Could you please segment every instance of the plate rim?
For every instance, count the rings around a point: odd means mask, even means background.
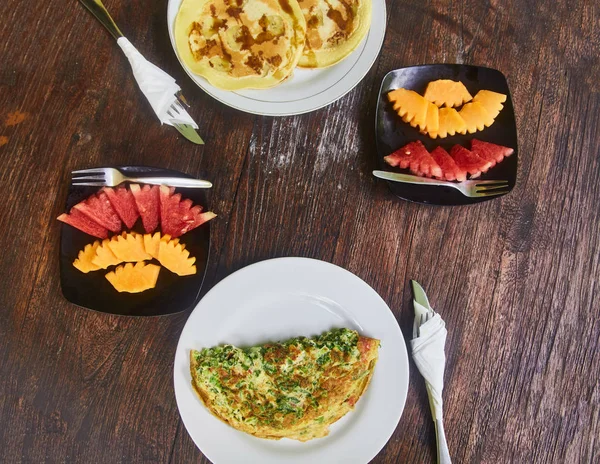
[[[186,431],[198,449],[211,463],[217,463],[198,445],[196,437],[189,432],[181,407],[184,400],[182,391],[180,391],[181,375],[178,370],[180,357],[182,355],[184,360],[190,358],[186,354],[180,355],[183,348],[183,335],[192,316],[204,298],[227,281],[231,277],[242,271],[246,271],[255,266],[276,261],[307,261],[317,265],[324,265],[329,268],[347,275],[360,281],[387,307],[387,313],[395,323],[398,335],[398,339],[402,348],[398,355],[402,361],[398,364],[398,368],[401,373],[400,388],[397,393],[402,396],[397,416],[392,427],[382,437],[381,444],[376,445],[376,449],[370,452],[370,456],[366,462],[369,462],[376,457],[387,444],[397,428],[405,408],[409,390],[410,370],[408,348],[397,318],[389,306],[374,288],[356,274],[336,264],[319,259],[296,256],[283,256],[285,257],[268,258],[251,263],[231,273],[210,289],[191,312],[180,334],[175,351],[173,370],[173,385],[177,408],[182,422]],[[401,364],[406,367],[405,372],[401,370]],[[184,384],[190,383],[190,379],[186,378]],[[220,420],[213,416],[213,420]]]
[[[62,238],[65,230],[69,225],[61,222],[58,252],[60,289],[63,298],[71,304],[79,308],[101,314],[106,314],[119,317],[146,318],[151,318],[166,317],[182,313],[197,305],[200,300],[200,296],[205,282],[210,260],[212,238],[210,221],[204,225],[207,229],[208,240],[206,245],[207,249],[206,262],[200,283],[198,287],[192,303],[184,308],[177,311],[163,314],[153,314],[149,315],[139,314],[128,314],[110,313],[94,308],[88,307],[73,301],[65,294],[63,282]],[[195,177],[190,174],[175,169],[146,165],[131,165],[117,164],[119,165],[101,166],[95,166],[84,169],[107,168],[105,167],[114,168],[119,170],[126,169],[141,169],[148,170],[148,174],[155,172],[168,172],[171,176],[194,179]],[[72,183],[69,183],[65,201],[64,212],[68,213],[69,193],[72,187]],[[98,187],[99,191],[104,187]]]
[[[181,67],[195,85],[212,98],[229,107],[250,114],[264,116],[279,117],[300,115],[312,112],[321,109],[334,103],[343,97],[360,84],[366,75],[372,68],[379,57],[383,46],[387,30],[387,8],[385,0],[376,0],[382,8],[382,32],[379,41],[376,45],[376,51],[368,63],[358,74],[356,79],[352,82],[338,95],[324,103],[320,102],[308,108],[297,110],[270,111],[266,110],[255,110],[251,108],[240,107],[240,105],[229,102],[215,94],[212,90],[214,86],[207,82],[202,84],[196,80],[195,76],[182,61],[176,48],[174,41],[174,27],[169,20],[169,12],[172,3],[184,0],[167,0],[166,15],[167,28],[172,49]],[[329,88],[314,95],[298,100],[306,100],[311,99],[338,86],[340,82],[350,74],[350,71]],[[368,39],[372,31],[373,19],[371,25],[367,34],[359,46],[366,47],[368,43]],[[286,106],[281,102],[261,102],[266,105],[281,105]],[[244,97],[232,91],[230,92],[242,98],[247,98],[253,102],[257,100]],[[336,66],[338,63],[331,66]],[[355,66],[350,69],[355,69]]]

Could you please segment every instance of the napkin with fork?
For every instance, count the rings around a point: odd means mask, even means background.
[[[175,95],[180,89],[175,80],[168,74],[144,58],[140,52],[133,46],[129,40],[124,37],[120,37],[117,42],[127,57],[131,65],[135,79],[160,121],[164,124],[173,125],[173,121],[182,124],[188,124],[198,130],[198,126],[192,118],[187,112],[179,103]],[[171,108],[174,103],[176,104],[176,111]],[[172,115],[168,115],[169,111]]]
[[[442,409],[443,403],[442,396],[446,356],[444,351],[447,334],[445,324],[440,315],[413,300],[415,316],[411,345],[415,364],[425,380],[433,417],[441,420],[443,416]]]

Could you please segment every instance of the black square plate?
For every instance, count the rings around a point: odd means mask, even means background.
[[[163,267],[160,271],[156,288],[134,294],[117,292],[104,276],[113,269],[93,271],[85,274],[76,269],[72,264],[86,244],[92,243],[97,239],[69,225],[61,223],[60,269],[62,293],[67,300],[82,307],[106,313],[133,316],[155,316],[171,314],[186,310],[197,302],[207,266],[210,246],[210,221],[183,235],[180,239],[192,256],[196,257],[197,274],[190,276],[177,276]],[[117,167],[124,175],[134,177],[166,176],[191,178],[191,176],[177,171],[139,166],[121,166]],[[70,185],[65,211],[69,211],[74,205],[100,190],[96,187],[78,187]],[[181,193],[183,198],[188,198],[208,210],[205,190],[177,188],[176,192]],[[141,233],[145,233],[139,218],[132,230]]]
[[[514,153],[481,176],[481,180],[508,180],[510,192],[516,183],[518,160],[517,136],[513,105],[506,78],[500,71],[483,67],[454,64],[432,64],[403,68],[391,71],[384,77],[378,96],[376,119],[376,134],[379,166],[381,170],[405,172],[409,171],[390,167],[383,158],[409,142],[420,140],[430,152],[439,145],[448,151],[457,143],[469,149],[471,139],[475,138],[484,141],[506,146],[514,149]],[[480,90],[489,90],[505,94],[507,98],[503,108],[491,126],[472,134],[449,136],[443,139],[432,139],[402,121],[392,107],[387,98],[387,92],[400,87],[413,90],[423,95],[428,83],[438,79],[449,79],[462,82],[473,96]],[[476,198],[466,197],[455,188],[387,182],[391,191],[400,198],[415,202],[440,205],[462,205],[476,203],[500,197],[502,195]]]

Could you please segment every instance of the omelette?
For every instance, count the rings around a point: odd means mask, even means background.
[[[215,416],[236,429],[261,438],[274,439],[287,438],[304,441],[329,435],[329,425],[342,417],[353,408],[369,384],[378,358],[379,340],[360,336],[356,331],[347,329],[335,329],[313,338],[298,337],[282,342],[242,349],[229,344],[190,352],[192,385],[203,403]]]
[[[307,27],[305,45],[303,53],[299,63],[300,67],[317,68],[325,67],[335,64],[343,59],[356,49],[366,35],[370,28],[372,12],[372,0],[298,0],[301,10],[305,17]]]
[[[234,90],[247,88],[264,89],[278,84],[291,75],[301,56],[305,40],[306,23],[297,0],[183,0],[175,21],[174,33],[176,47],[182,61],[195,73],[204,77],[214,86],[226,90]]]

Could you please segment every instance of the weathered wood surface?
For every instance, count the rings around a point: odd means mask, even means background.
[[[180,68],[170,47],[165,22],[166,1],[105,1],[123,30],[145,55],[177,78],[190,102],[207,146],[195,148],[167,127],[160,127],[137,89],[125,59],[110,37],[77,2],[39,2],[8,0],[0,2],[0,196],[3,200],[0,240],[0,462],[207,462],[191,441],[180,420],[173,395],[172,370],[176,342],[188,314],[146,319],[112,317],[76,308],[61,298],[58,274],[59,225],[54,219],[63,209],[70,170],[94,165],[145,164],[177,169],[215,181],[211,207],[220,214],[213,226],[212,254],[204,292],[229,273],[264,258],[293,255],[323,259],[345,267],[371,284],[393,309],[407,338],[411,319],[409,277],[421,281],[449,325],[445,419],[450,450],[455,462],[600,462],[600,63],[600,8],[592,0],[453,2],[388,1],[388,30],[379,61],[355,90],[333,105],[308,115],[275,119],[242,114],[220,104],[198,90]],[[407,64],[454,62],[491,66],[507,74],[517,114],[520,154],[518,185],[511,195],[471,207],[430,207],[398,201],[369,174],[374,165],[374,103],[379,83],[387,71]],[[422,380],[412,365],[407,405],[395,434],[374,463],[431,462],[435,457],[434,434]],[[5,125],[9,113],[27,113],[20,125]]]

